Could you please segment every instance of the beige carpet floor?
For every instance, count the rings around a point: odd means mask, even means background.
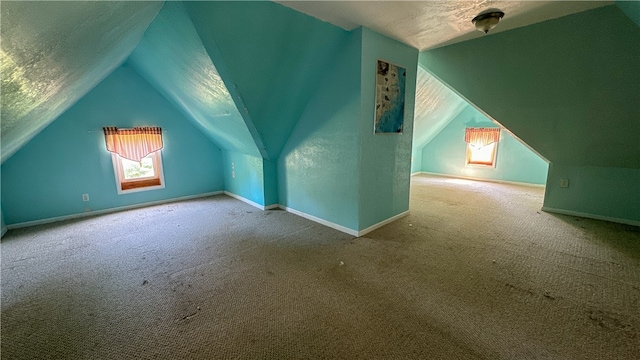
[[[412,179],[411,214],[358,239],[280,210],[261,211],[224,195],[9,231],[1,242],[1,359],[637,359],[640,355],[640,230],[636,227],[541,212],[543,189],[418,175]]]

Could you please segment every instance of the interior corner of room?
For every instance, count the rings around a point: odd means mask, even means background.
[[[627,16],[629,3],[607,6],[481,38],[421,51],[388,38],[366,27],[349,31],[307,17],[305,32],[286,34],[286,26],[271,26],[267,32],[251,24],[265,8],[272,12],[268,21],[286,23],[303,15],[275,4],[171,3],[135,7],[145,17],[131,21],[100,51],[77,57],[75,68],[47,59],[38,65],[54,70],[25,76],[14,44],[7,42],[2,53],[7,55],[6,67],[18,91],[3,94],[2,204],[5,228],[105,210],[222,191],[264,208],[279,206],[358,232],[408,210],[408,170],[474,179],[546,185],[545,209],[632,223],[639,222],[636,198],[638,176],[637,131],[637,51],[630,45],[637,43],[637,27]],[[165,189],[121,197],[113,190],[99,132],[93,130],[113,124],[121,126],[160,125],[170,128],[163,153],[167,179]],[[368,135],[375,89],[373,85],[375,59],[391,60],[407,68],[406,125],[402,137]],[[461,132],[470,127],[498,127],[503,129],[493,168],[465,166]],[[226,22],[212,21],[229,9],[244,12],[237,25],[248,30],[242,34],[226,31]],[[558,29],[581,21],[608,21],[605,36],[599,26],[572,32]],[[59,92],[34,87],[48,75],[59,84]],[[3,28],[5,39],[18,35],[17,28],[10,17]],[[33,186],[38,173],[47,172],[49,181]],[[248,66],[257,69],[287,68],[287,72],[247,71]],[[33,42],[29,51],[42,52],[46,44]],[[85,37],[97,37],[104,23],[90,30]],[[403,191],[384,191],[399,181],[403,183]],[[602,84],[596,94],[586,83]],[[92,194],[89,202],[81,201],[80,194]],[[318,40],[311,49],[304,45],[312,39]],[[71,58],[78,49],[70,48],[66,56]],[[79,11],[79,5],[69,5],[69,11]],[[571,185],[560,188],[561,177]],[[395,164],[392,172],[378,171]],[[295,47],[309,52],[289,53]],[[200,163],[196,167],[191,160],[197,155]],[[554,36],[559,30],[568,33],[562,37]],[[26,5],[8,4],[18,10]],[[122,16],[116,8],[110,16]],[[249,44],[238,49],[240,41]]]
[[[57,2],[3,1],[1,8],[2,102],[0,184],[0,214],[2,243],[33,226],[83,218],[98,219],[111,213],[212,197],[222,203],[235,234],[261,234],[264,229],[242,228],[243,214],[254,214],[236,199],[252,206],[263,218],[286,216],[326,226],[353,243],[371,234],[411,237],[414,203],[429,209],[435,199],[414,197],[412,183],[428,188],[434,178],[453,184],[469,184],[473,194],[491,196],[492,189],[531,188],[539,203],[528,215],[558,220],[579,233],[585,218],[603,220],[602,230],[614,223],[630,225],[619,232],[636,235],[640,218],[640,1],[497,1],[498,9],[484,9],[485,2],[448,2],[160,1]],[[113,152],[107,143],[105,128],[133,130],[147,127],[160,128],[162,145],[145,154],[155,161],[142,172],[143,158]],[[344,264],[340,259],[327,271],[343,280],[335,289],[381,290],[358,283],[357,271],[341,278]],[[404,261],[402,256],[386,258],[381,250],[367,263],[383,272]],[[435,214],[420,219],[432,230],[447,229],[447,239],[458,235]],[[439,204],[454,213],[467,193],[452,192]],[[591,313],[604,330],[618,326],[612,313]],[[267,251],[279,251],[274,244],[291,233],[263,237]],[[496,216],[496,223],[477,224],[479,231],[489,231],[510,217],[504,212]],[[492,27],[483,29],[476,23],[480,15],[492,15]],[[638,327],[628,326],[611,333],[636,336]],[[513,285],[502,290],[520,290],[517,296],[528,297],[532,290]],[[385,233],[385,227],[403,222],[396,234]],[[137,183],[136,188],[123,188],[124,178]],[[124,159],[133,162],[130,173],[122,169]],[[525,190],[506,202],[529,196]],[[301,225],[295,231],[324,228]],[[434,251],[449,254],[446,243]],[[543,291],[538,304],[551,298]],[[383,247],[402,246],[387,240]],[[290,260],[302,270],[302,260]],[[368,251],[381,244],[371,241]]]
[[[2,191],[3,229],[151,203],[220,192],[227,193],[264,209],[279,206],[357,233],[408,211],[409,174],[424,172],[472,179],[546,185],[543,209],[636,224],[640,221],[638,207],[638,58],[638,28],[633,5],[621,2],[483,37],[420,50],[364,26],[348,31],[274,3],[252,4],[203,2],[134,4],[110,8],[105,3],[87,11],[79,4],[44,3],[43,8],[57,13],[108,10],[102,22],[87,26],[84,39],[95,41],[91,52],[64,41],[64,31],[51,33],[48,39],[33,38],[22,54],[13,39],[22,36],[20,22],[29,21],[25,12],[30,3],[9,3],[3,7],[8,15],[3,25],[3,71],[15,91],[3,91],[2,153]],[[116,193],[99,129],[104,126],[134,127],[145,125],[168,127],[162,154],[167,186],[158,190],[125,195]],[[375,135],[371,132],[375,94],[375,64],[378,59],[401,65],[407,74],[403,133],[397,136]],[[465,165],[464,128],[502,128],[492,167]],[[122,20],[126,11],[136,11],[141,17],[127,21],[107,38],[101,36],[114,20]],[[40,55],[54,43],[58,52],[31,63],[26,57]],[[292,34],[286,25],[296,20],[306,25]],[[222,21],[221,15],[234,17],[236,24]],[[586,21],[600,26],[580,27]],[[253,23],[258,21],[269,25],[266,29]],[[597,93],[589,84],[599,84]]]

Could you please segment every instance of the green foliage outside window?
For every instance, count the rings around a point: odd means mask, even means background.
[[[143,158],[141,162],[137,162],[126,159],[122,159],[123,170],[126,179],[132,179],[152,177],[155,175],[152,157],[148,156]]]

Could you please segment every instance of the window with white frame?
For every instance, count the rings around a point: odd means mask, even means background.
[[[465,165],[470,166],[495,167],[496,154],[500,135],[500,128],[468,128],[465,130],[466,154],[466,160]]]
[[[161,151],[159,150],[150,154],[143,158],[139,162],[124,158],[116,154],[112,154],[112,159],[114,166],[114,171],[119,193],[129,192],[132,190],[149,190],[157,188],[163,188],[164,181],[162,167]]]
[[[127,129],[120,129],[113,127],[104,127],[104,131],[107,150],[111,152],[117,189],[119,194],[140,191],[164,188],[164,181],[161,152],[163,146],[161,129],[157,127],[150,127]]]

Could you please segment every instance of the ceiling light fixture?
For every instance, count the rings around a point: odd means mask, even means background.
[[[489,9],[482,12],[472,19],[472,22],[475,26],[477,30],[482,32],[487,33],[497,25],[500,20],[505,14],[501,10],[497,9]]]

